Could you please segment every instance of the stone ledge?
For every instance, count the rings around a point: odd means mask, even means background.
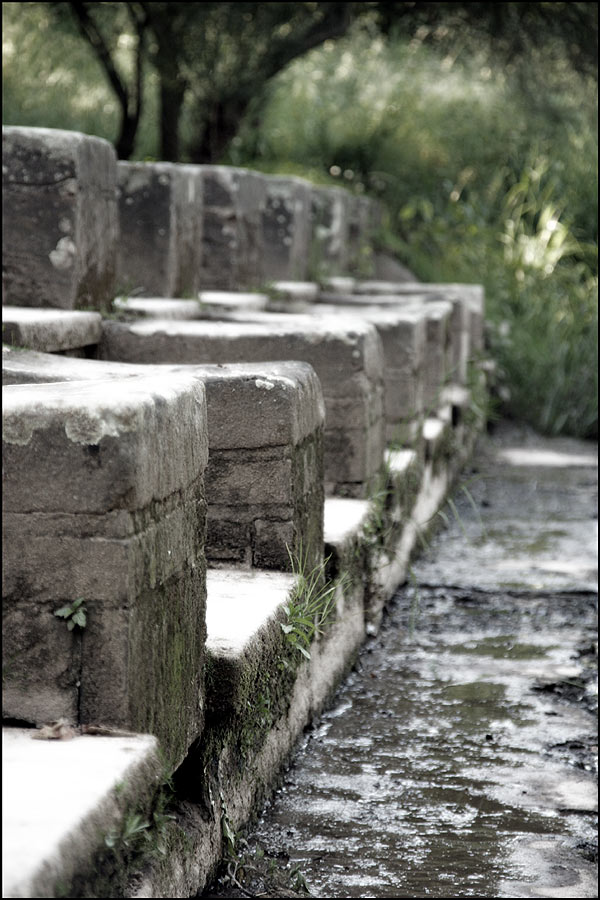
[[[26,307],[2,306],[2,335],[3,343],[40,352],[57,353],[88,347],[98,344],[102,334],[102,317],[99,313],[91,312],[59,310]]]
[[[201,732],[204,712],[201,671],[204,649],[205,569],[203,537],[206,517],[203,479],[208,456],[205,387],[193,373],[166,373],[160,379],[149,374],[125,379],[13,386],[4,389],[3,427],[4,505],[8,526],[4,532],[3,617],[6,656],[3,715],[38,724],[64,717],[73,724],[105,725],[157,734],[170,761],[181,761],[190,743]],[[88,620],[75,629],[55,612],[83,600]],[[167,602],[170,616],[163,614]]]
[[[259,670],[275,674],[277,660],[268,661],[268,632],[274,629],[276,638],[280,637],[279,621],[283,621],[282,608],[296,583],[294,575],[279,572],[247,571],[222,569],[207,572],[207,640],[206,647],[209,676],[207,682],[207,701],[211,719],[221,718],[225,715],[247,714],[247,701],[256,700],[253,691]]]
[[[267,308],[269,297],[265,294],[254,292],[228,291],[201,291],[198,296],[199,302],[199,313],[198,318],[219,318],[224,314],[233,311],[261,311]]]
[[[266,313],[244,314],[244,320],[174,322],[155,320],[126,324],[106,321],[99,355],[106,359],[137,363],[196,364],[291,360],[300,360],[313,366],[322,386],[325,405],[325,456],[326,482],[330,489],[351,496],[364,496],[370,478],[380,466],[383,456],[384,436],[383,389],[383,356],[380,338],[374,326],[357,318],[342,323],[335,317],[287,316]]]
[[[137,297],[117,297],[113,302],[113,307],[117,312],[136,317],[140,316],[152,318],[181,320],[196,319],[200,317],[200,304],[194,300],[163,298]]]
[[[75,878],[94,877],[95,855],[106,850],[105,837],[111,833],[122,834],[125,820],[134,810],[144,816],[156,791],[164,777],[163,766],[159,758],[156,738],[147,735],[113,736],[76,736],[69,740],[33,740],[33,729],[3,728],[3,764],[5,776],[3,783],[3,896],[17,898],[65,896]]]

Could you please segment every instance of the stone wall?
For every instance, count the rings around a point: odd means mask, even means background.
[[[409,556],[439,507],[482,424],[470,392],[486,392],[482,367],[483,295],[478,285],[430,285],[354,281],[350,261],[368,259],[379,212],[373,201],[303,181],[217,166],[117,163],[109,145],[93,137],[38,129],[5,129],[5,268],[3,320],[4,627],[5,631],[4,714],[10,747],[23,746],[22,758],[48,767],[47,787],[37,788],[35,814],[15,836],[6,896],[191,896],[205,885],[224,850],[223,821],[238,829],[266,798],[303,727],[322,709],[368,633],[377,629],[384,605],[406,575]],[[135,757],[124,780],[122,753],[92,799],[84,778],[73,806],[57,804],[52,788],[72,770],[83,771],[97,742],[122,740]],[[169,852],[141,857],[106,834],[124,834],[133,814],[154,823],[151,837]],[[169,819],[154,817],[166,781],[177,787]],[[74,741],[69,756],[49,750],[60,737]],[[46,821],[49,842],[30,840],[40,821]],[[51,739],[35,755],[28,750],[31,737]]]

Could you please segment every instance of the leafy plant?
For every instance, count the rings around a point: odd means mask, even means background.
[[[286,622],[281,623],[281,628],[289,644],[306,658],[310,659],[309,647],[315,635],[320,635],[332,619],[335,607],[335,596],[340,580],[328,582],[325,574],[329,557],[311,568],[301,544],[296,555],[287,547],[295,582],[295,586],[284,607],[287,618]]]
[[[148,830],[151,824],[149,821],[137,813],[129,813],[125,819],[121,831],[113,829],[106,834],[105,839],[105,844],[108,848],[113,849],[119,844],[128,849],[131,848],[139,842],[140,838],[144,840],[149,840],[150,836]]]
[[[87,623],[86,608],[84,605],[84,598],[77,598],[70,606],[65,606],[54,612],[55,616],[66,619],[68,631],[72,631],[76,627],[83,629]]]

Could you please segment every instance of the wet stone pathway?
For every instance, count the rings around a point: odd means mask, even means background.
[[[491,438],[485,436],[445,512],[447,524],[414,566],[412,581],[395,595],[379,633],[364,646],[357,665],[336,696],[333,707],[308,731],[282,786],[241,848],[244,858],[204,896],[301,896],[304,878],[312,896],[349,898],[470,897],[597,897],[597,447],[572,440],[542,439],[526,430],[500,424]]]

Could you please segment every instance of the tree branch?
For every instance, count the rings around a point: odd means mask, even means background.
[[[98,28],[89,15],[85,4],[76,0],[72,0],[69,5],[75,17],[81,33],[91,46],[104,69],[124,111],[128,110],[129,96],[128,91],[116,68],[107,45]]]

